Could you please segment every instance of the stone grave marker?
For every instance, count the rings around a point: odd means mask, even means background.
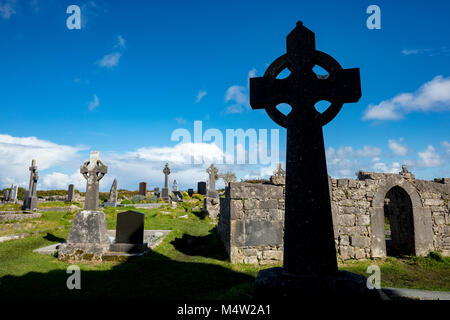
[[[74,198],[74,185],[72,184],[71,183],[68,187],[68,193],[67,200],[65,201],[69,202],[72,202]]]
[[[141,253],[147,249],[147,244],[144,244],[144,222],[145,214],[135,211],[125,211],[127,212],[122,212],[117,215],[116,236],[114,243],[110,245],[110,251],[130,253]]]
[[[206,188],[207,190],[206,186],[206,182],[200,181],[202,182],[198,182],[197,191],[197,193],[202,195],[206,195]]]
[[[168,163],[166,163],[164,168],[163,171],[163,172],[165,176],[165,182],[164,187],[162,190],[162,194],[161,196],[164,201],[168,201],[169,199],[169,176],[171,172],[170,168]]]
[[[17,201],[18,191],[18,185],[13,185],[11,189],[11,196],[10,194],[9,202],[14,203],[18,202]]]
[[[22,209],[25,210],[33,210],[37,209],[38,200],[37,197],[37,182],[39,178],[38,172],[37,171],[36,160],[33,159],[31,165],[29,169],[30,171],[30,175],[29,188],[24,199],[24,201]]]
[[[112,183],[110,191],[108,197],[108,201],[103,205],[108,206],[113,206],[113,207],[117,206],[118,197],[117,180],[118,179],[114,179],[113,183]]]
[[[338,272],[332,218],[322,127],[328,123],[337,115],[344,103],[357,102],[361,96],[359,69],[342,69],[338,62],[328,55],[315,49],[315,34],[298,22],[296,27],[287,37],[287,53],[275,60],[268,68],[263,77],[250,78],[250,104],[253,109],[265,109],[271,119],[287,130],[286,173],[286,195],[283,268],[273,268],[260,271],[256,280],[254,290],[256,298],[295,298],[300,296],[315,297],[352,297],[373,296],[366,287],[365,278],[346,272]],[[319,113],[315,108],[315,104],[323,99],[332,103],[326,111]],[[288,103],[293,108],[288,115],[284,115],[275,107],[280,103]],[[316,65],[324,68],[329,74],[325,76],[316,75],[312,68]],[[286,67],[291,73],[286,79],[276,78]]]
[[[190,187],[187,191],[187,192],[190,198],[191,196],[192,198],[193,193],[194,195],[194,190],[191,188]]]
[[[139,195],[144,196],[144,198],[147,194],[147,183],[145,182],[141,182],[139,185]]]
[[[206,172],[208,173],[209,177],[209,186],[207,194],[208,197],[216,198],[218,197],[218,193],[216,190],[216,181],[219,179],[218,170],[214,165],[215,164],[211,164],[207,169]]]
[[[64,260],[101,260],[101,255],[108,251],[110,243],[106,227],[105,215],[102,211],[98,211],[99,203],[98,194],[99,196],[99,182],[107,172],[107,166],[100,160],[98,151],[92,151],[90,155],[90,160],[86,161],[80,168],[80,172],[86,180],[86,193],[84,210],[76,214],[73,220],[72,226],[66,243],[61,245],[58,252],[58,258]]]

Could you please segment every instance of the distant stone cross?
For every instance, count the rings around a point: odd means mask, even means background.
[[[107,172],[107,167],[99,158],[99,152],[92,151],[90,155],[90,160],[86,161],[80,168],[80,172],[84,177],[87,181],[85,204],[84,209],[91,211],[97,211],[99,202],[98,196],[99,190],[99,182],[104,176]]]
[[[24,199],[24,202],[22,208],[26,210],[27,209],[33,210],[37,208],[37,182],[39,178],[39,173],[38,175],[36,161],[33,158],[31,166],[29,167],[30,173],[29,188]],[[10,199],[9,199],[11,202],[13,194],[13,189],[11,187]]]
[[[164,169],[163,168],[163,172],[165,175],[165,186],[163,187],[168,188],[169,186],[169,176],[171,172],[170,168],[168,163],[166,163]]]
[[[285,176],[285,172],[286,174],[285,170],[282,169],[282,167],[281,163],[278,163],[277,168],[274,172],[274,175],[277,176]]]
[[[344,103],[357,102],[361,96],[359,69],[342,69],[338,62],[328,55],[315,49],[315,34],[298,22],[296,27],[287,37],[287,53],[275,60],[268,68],[263,77],[250,79],[250,103],[253,109],[265,109],[271,119],[281,126],[287,128],[286,175],[286,194],[284,248],[284,270],[289,273],[302,274],[337,274],[337,266],[326,162],[322,127],[336,116]],[[315,104],[323,99],[332,103],[325,112],[319,113],[315,108]],[[287,103],[293,108],[287,116],[275,108],[281,103]],[[316,64],[328,72],[327,76],[319,76],[312,70]],[[276,79],[277,75],[286,68],[292,73],[285,79]]]
[[[214,165],[215,164],[211,164],[207,169],[206,171],[209,175],[209,184],[208,195],[211,196],[215,196],[217,195],[216,186],[216,181],[219,179],[218,170]]]

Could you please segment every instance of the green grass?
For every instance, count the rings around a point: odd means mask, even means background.
[[[32,235],[23,239],[0,243],[0,300],[17,299],[36,299],[41,300],[58,299],[145,299],[166,300],[187,299],[191,300],[214,299],[251,299],[254,280],[257,274],[263,267],[230,263],[212,222],[200,211],[192,212],[192,208],[200,203],[188,204],[184,204],[175,209],[164,206],[159,209],[137,209],[145,214],[145,229],[168,229],[173,230],[157,248],[146,257],[129,260],[123,263],[79,264],[81,271],[81,290],[68,290],[65,285],[69,275],[65,272],[69,264],[59,261],[55,257],[36,254],[31,250],[62,241],[67,237],[74,214],[67,212],[44,212],[41,218],[32,220],[37,223],[24,229]],[[391,258],[372,261],[355,261],[341,264],[339,268],[367,276],[366,272],[368,265],[377,264],[381,269],[382,286],[401,287],[450,291],[450,259],[437,256],[425,258],[416,257],[405,260]],[[117,213],[134,209],[129,208],[104,208],[108,229],[115,229]],[[31,223],[29,221],[13,222],[8,225]],[[33,234],[31,230],[40,230],[39,234]],[[188,219],[178,217],[188,214]]]
[[[381,273],[381,287],[393,287],[443,291],[450,291],[450,257],[443,257],[436,253],[432,253],[426,257],[421,257],[397,258],[389,257],[382,259],[363,261],[352,261],[340,264],[340,269],[345,270],[366,276],[370,276],[366,272],[368,266],[373,265],[379,265]]]

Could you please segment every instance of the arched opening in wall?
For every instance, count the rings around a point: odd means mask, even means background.
[[[396,186],[390,189],[386,194],[384,201],[384,210],[386,237],[386,250],[388,256],[411,255],[415,255],[413,212],[412,202],[408,193],[403,188]]]

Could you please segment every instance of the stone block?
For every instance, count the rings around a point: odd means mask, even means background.
[[[364,249],[356,248],[355,251],[355,259],[364,259],[366,258],[366,254]]]
[[[424,205],[427,206],[443,206],[444,204],[444,200],[440,199],[425,199],[424,201]]]
[[[340,226],[354,226],[356,220],[355,215],[351,214],[344,214],[342,215],[338,215],[338,222]]]
[[[370,225],[370,216],[368,215],[361,215],[357,216],[357,225],[361,226],[365,226]]]
[[[273,245],[281,245],[283,241],[282,232],[283,227],[280,222],[264,221],[245,221],[245,245],[248,246]]]
[[[370,239],[368,237],[356,236],[351,236],[350,238],[350,242],[353,247],[364,248],[369,247],[370,243]]]
[[[349,180],[350,179],[338,179],[337,182],[338,188],[344,188],[348,186]]]
[[[268,200],[264,200],[260,201],[259,205],[261,209],[278,209],[278,200],[274,199],[270,199]]]
[[[279,261],[281,262],[283,258],[283,251],[281,250],[264,250],[262,253],[262,259],[267,260],[274,260]]]

